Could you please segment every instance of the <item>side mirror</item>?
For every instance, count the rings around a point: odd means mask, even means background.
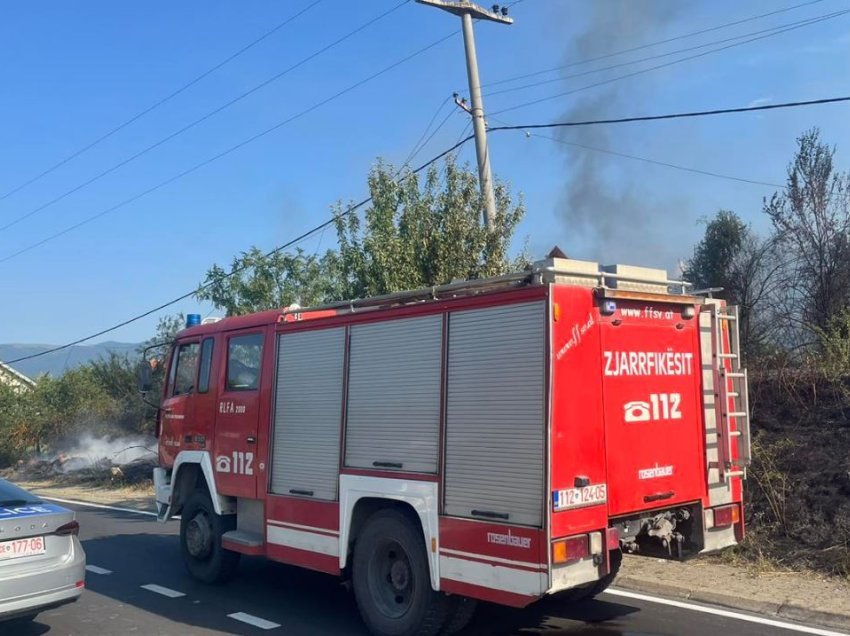
[[[138,389],[140,393],[145,394],[150,391],[152,384],[152,373],[150,363],[146,360],[142,360],[137,367],[137,375]]]

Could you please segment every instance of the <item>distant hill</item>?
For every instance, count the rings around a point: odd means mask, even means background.
[[[19,372],[33,378],[43,373],[47,373],[54,377],[60,375],[66,370],[106,356],[111,351],[121,354],[128,353],[133,355],[140,344],[109,341],[101,343],[88,345],[78,345],[70,348],[9,365]],[[49,350],[56,345],[28,344],[0,344],[0,360],[7,361]]]

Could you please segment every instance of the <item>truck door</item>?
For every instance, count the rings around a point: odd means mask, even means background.
[[[609,494],[609,514],[613,516],[657,508],[700,499],[705,493],[704,431],[699,386],[701,373],[697,319],[683,317],[681,305],[619,300],[614,315],[601,317],[601,348],[603,371],[603,397]]]
[[[194,401],[192,397],[196,390],[199,345],[198,341],[177,342],[170,358],[170,365],[161,410],[162,426],[159,444],[160,459],[170,466],[183,443],[184,433],[194,418]]]
[[[257,493],[257,443],[264,336],[262,331],[250,332],[232,332],[225,335],[224,342],[226,355],[220,379],[220,390],[216,418],[214,441],[214,464],[219,492],[226,495],[255,498]]]

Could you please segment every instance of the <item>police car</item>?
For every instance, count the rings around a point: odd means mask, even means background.
[[[76,601],[83,592],[85,573],[85,555],[78,537],[79,526],[73,511],[42,500],[0,478],[0,621],[11,619],[26,620],[34,618],[41,611]],[[6,633],[1,626],[0,633]]]

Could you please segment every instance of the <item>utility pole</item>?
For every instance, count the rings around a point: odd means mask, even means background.
[[[508,9],[495,4],[490,11],[468,0],[415,0],[419,3],[438,8],[461,17],[465,48],[467,71],[471,103],[471,112],[474,130],[481,196],[484,204],[484,223],[488,230],[493,230],[495,225],[496,209],[486,132],[486,126],[473,30],[473,18],[492,21],[503,24],[512,24],[514,19],[507,17]]]

